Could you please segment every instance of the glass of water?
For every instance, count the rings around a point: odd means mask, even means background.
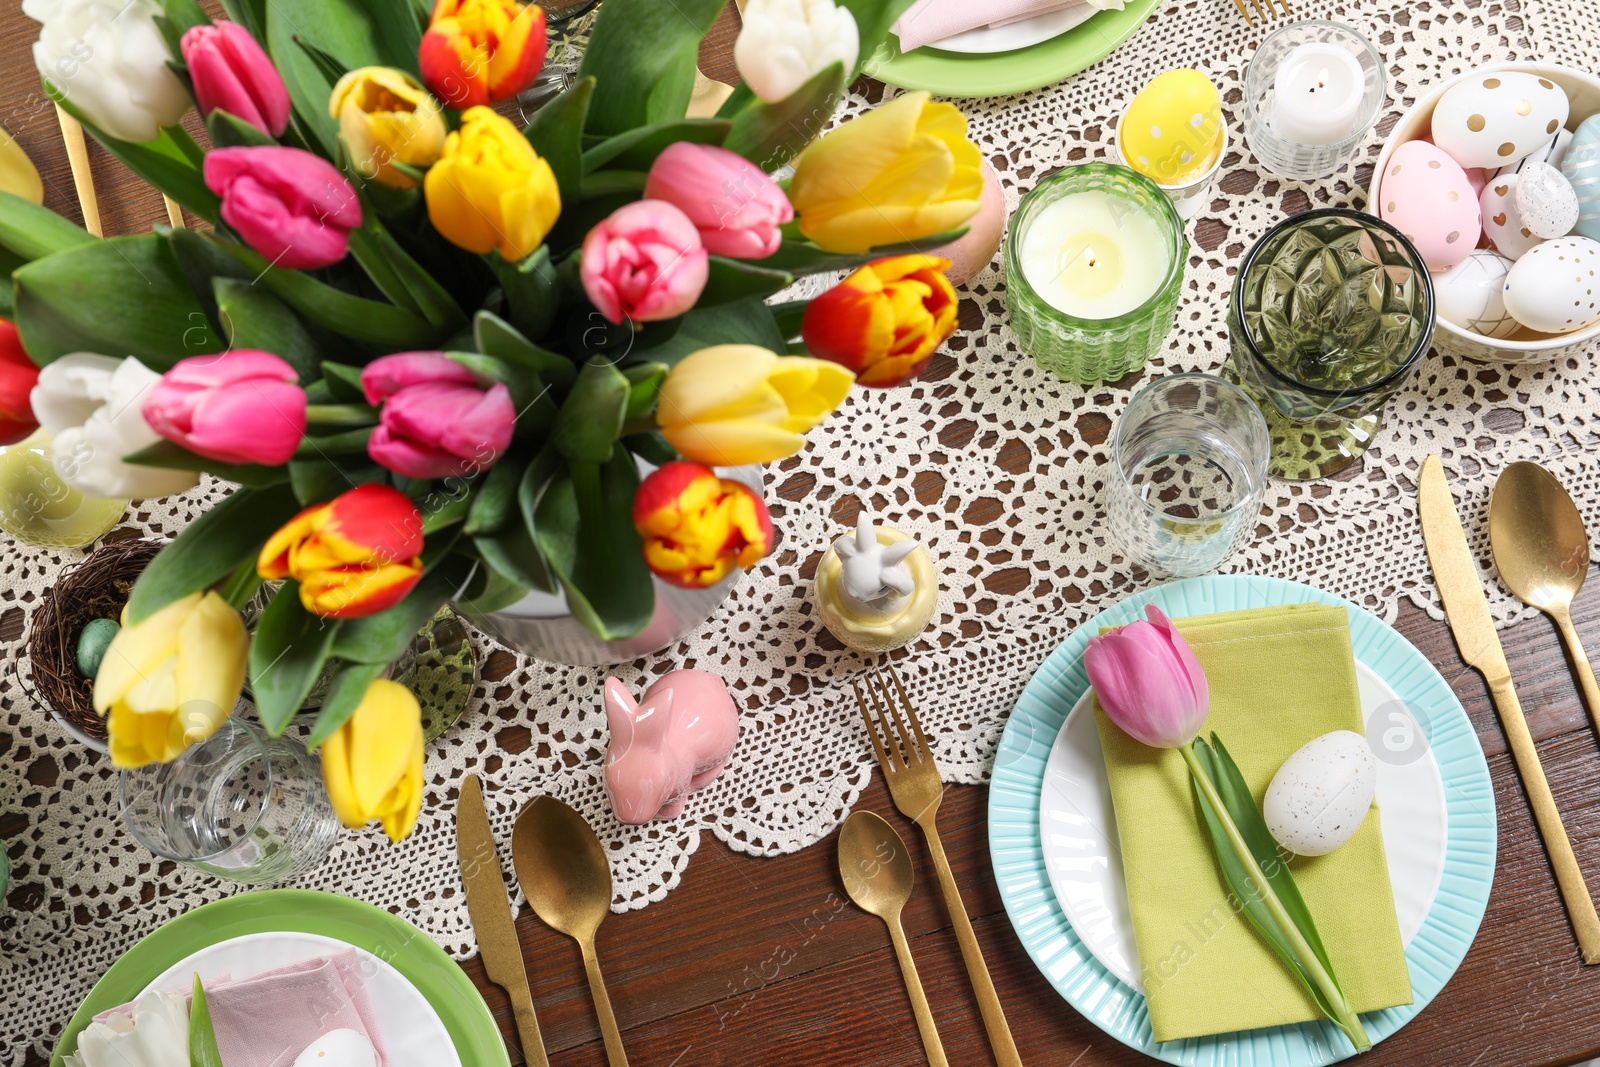
[[[1185,373],[1154,380],[1134,396],[1118,422],[1113,435],[1113,471],[1106,491],[1109,529],[1129,560],[1163,576],[1190,577],[1208,573],[1224,562],[1248,538],[1255,525],[1265,491],[1270,445],[1267,425],[1258,407],[1241,388],[1209,374]]]
[[[339,825],[321,781],[319,760],[295,740],[269,737],[239,716],[249,705],[244,702],[209,739],[191,746],[174,761],[120,772],[121,813],[126,828],[152,853],[238,883],[256,884],[277,883],[309,872],[322,862],[333,844]]]

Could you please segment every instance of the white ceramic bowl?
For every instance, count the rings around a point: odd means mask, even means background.
[[[1393,128],[1375,165],[1369,199],[1374,202],[1391,154],[1402,144],[1428,135],[1436,103],[1449,88],[1464,80],[1499,71],[1521,71],[1549,79],[1561,87],[1572,103],[1567,129],[1574,129],[1585,119],[1600,112],[1600,76],[1556,64],[1517,62],[1484,65],[1445,81],[1429,89]],[[1486,337],[1437,317],[1434,341],[1438,347],[1474,359],[1505,363],[1547,362],[1586,351],[1600,336],[1600,323],[1566,335],[1547,335],[1524,328],[1506,340]]]

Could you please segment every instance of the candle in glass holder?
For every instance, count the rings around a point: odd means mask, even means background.
[[[1365,87],[1364,72],[1356,56],[1335,42],[1312,41],[1299,45],[1284,56],[1276,74],[1270,124],[1274,132],[1286,140],[1304,145],[1322,145],[1340,142],[1355,132]]]
[[[1019,268],[1043,300],[1058,310],[1081,319],[1112,319],[1137,309],[1153,296],[1167,276],[1172,259],[1170,240],[1151,214],[1132,209],[1128,201],[1098,189],[1064,195],[1039,212],[1021,239]]]

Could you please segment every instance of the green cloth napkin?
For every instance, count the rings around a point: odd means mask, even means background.
[[[1308,1021],[1321,1016],[1299,982],[1232,906],[1199,818],[1186,765],[1177,751],[1153,749],[1130,738],[1106,718],[1097,701],[1094,708],[1111,790],[1131,911],[1155,1041],[1165,1041]],[[1364,732],[1346,610],[1337,606],[1298,604],[1173,620],[1207,672],[1212,706],[1201,736],[1220,735],[1259,803],[1280,764],[1307,741],[1333,730]],[[1358,1013],[1411,1003],[1412,995],[1381,836],[1376,804],[1351,841],[1327,856],[1295,858],[1291,867],[1341,983]]]

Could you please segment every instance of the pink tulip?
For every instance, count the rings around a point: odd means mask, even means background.
[[[1084,654],[1085,667],[1101,708],[1118,727],[1140,742],[1156,748],[1180,748],[1192,741],[1205,721],[1209,708],[1209,687],[1206,677],[1191,648],[1160,609],[1152,605],[1146,607],[1147,621],[1138,621],[1090,639]]]
[[[381,406],[380,423],[369,440],[368,452],[373,461],[390,470],[410,478],[438,478],[471,473],[490,467],[511,444],[516,412],[505,384],[486,385],[474,374],[439,352],[410,352],[381,357],[364,367],[361,380],[368,403]]]
[[[249,32],[237,23],[220,22],[212,25],[195,25],[184,33],[180,41],[181,52],[194,86],[195,97],[202,114],[208,115],[219,108],[275,137],[284,134],[290,113],[290,99],[285,83],[269,57]]]
[[[278,465],[292,458],[305,433],[307,400],[293,368],[278,356],[259,350],[237,350],[220,354],[192,357],[180,361],[153,386],[141,406],[146,423],[163,437],[195,453],[224,463]]]
[[[588,232],[582,248],[580,275],[586,294],[605,318],[619,324],[626,318],[640,323],[675,318],[695,305],[708,279],[708,257],[694,223],[677,206],[662,200],[644,199],[623,206]]]
[[[684,212],[697,228],[704,248],[711,254],[736,258],[757,259],[773,255],[782,243],[779,227],[793,219],[795,211],[780,187],[758,167],[736,153],[719,147],[678,141],[660,153],[649,172],[644,197],[669,202]]]
[[[203,172],[206,185],[223,199],[221,217],[249,246],[279,268],[318,269],[340,261],[348,252],[348,233],[362,224],[362,211],[354,188],[333,165],[310,152],[296,148],[273,146],[216,148],[205,156]]]

